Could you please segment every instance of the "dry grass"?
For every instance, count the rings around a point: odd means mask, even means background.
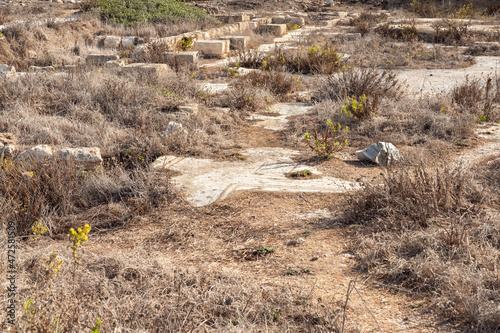
[[[449,165],[431,166],[422,165],[406,165],[393,169],[388,169],[382,186],[368,186],[353,198],[352,208],[349,212],[352,222],[360,225],[359,242],[355,249],[359,268],[372,274],[390,284],[396,284],[414,292],[426,293],[433,298],[432,308],[438,311],[443,317],[463,325],[464,330],[474,332],[493,332],[498,329],[500,314],[497,305],[500,298],[497,265],[500,259],[500,247],[498,213],[487,207],[491,200],[490,191],[499,191],[495,184],[490,184],[491,190],[482,185],[481,176],[463,168],[456,168]],[[491,163],[487,168],[490,176],[495,164]]]
[[[210,103],[209,96],[200,93],[195,81],[181,73],[164,74],[158,78],[136,77],[109,72],[90,71],[59,75],[43,74],[26,75],[16,80],[5,80],[0,90],[2,114],[0,118],[0,131],[13,133],[21,146],[44,144],[84,147],[95,146],[100,148],[104,156],[116,156],[124,150],[132,150],[145,157],[154,157],[166,152],[199,154],[208,151],[214,147],[219,147],[227,141],[224,136],[234,122],[230,114],[220,114],[206,110],[206,103]],[[181,122],[189,134],[185,137],[175,136],[178,140],[165,140],[162,136],[170,121]],[[176,107],[190,102],[199,102],[200,111],[196,116],[176,112]]]
[[[452,92],[452,101],[456,107],[457,111],[463,113],[468,113],[476,116],[479,122],[492,121],[498,121],[500,114],[500,79],[488,77],[483,82],[479,79],[471,79],[467,76],[464,83],[455,87]]]
[[[345,53],[350,55],[348,62],[356,66],[367,67],[372,67],[386,69],[418,69],[423,68],[427,69],[444,68],[461,68],[471,66],[474,62],[473,58],[464,55],[458,51],[453,49],[446,49],[439,46],[435,46],[429,47],[416,40],[409,42],[400,42],[396,41],[390,37],[383,37],[378,34],[369,33],[361,38],[353,41],[341,42],[334,42],[339,52]]]
[[[316,101],[346,99],[349,97],[359,97],[363,95],[372,97],[376,97],[380,99],[387,98],[396,100],[401,98],[404,92],[404,86],[396,79],[396,75],[384,71],[382,72],[372,68],[361,68],[357,69],[347,70],[337,74],[329,76],[322,80],[315,92],[314,96]]]
[[[67,231],[71,222],[75,219],[84,219],[93,214],[100,214],[101,218],[93,223],[100,228],[107,228],[121,226],[135,216],[143,214],[165,202],[170,194],[168,182],[162,184],[159,176],[153,172],[146,172],[146,163],[127,171],[120,167],[109,168],[93,171],[85,171],[72,164],[53,162],[42,165],[38,163],[27,165],[15,161],[7,163],[0,173],[0,191],[2,198],[0,204],[4,213],[2,217],[2,223],[12,220],[16,221],[17,233],[21,236],[33,235],[31,228],[37,220],[48,229],[50,235],[54,235]]]
[[[424,147],[430,153],[434,154],[460,144],[467,144],[468,140],[475,137],[474,129],[478,117],[465,113],[443,112],[443,110],[450,110],[452,104],[449,96],[441,95],[438,96],[422,96],[418,97],[406,96],[396,100],[384,98],[379,101],[377,112],[372,118],[358,121],[352,117],[346,115],[341,111],[347,100],[327,100],[318,104],[308,115],[294,118],[291,122],[289,129],[292,135],[288,136],[289,140],[300,141],[304,133],[310,132],[317,126],[323,126],[329,118],[335,123],[339,123],[343,126],[349,126],[349,146],[361,149],[377,141],[391,142],[398,146]]]
[[[63,23],[48,22],[44,24],[37,24],[30,22],[10,26],[3,30],[5,38],[0,40],[0,62],[15,66],[18,71],[27,71],[30,65],[41,66],[65,65],[77,64],[89,54],[94,53],[105,53],[110,52],[91,45],[95,36],[138,36],[147,39],[151,37],[163,37],[175,35],[199,29],[206,25],[211,26],[207,23],[187,19],[174,24],[142,24],[132,27],[125,27],[120,25],[102,22],[97,16],[87,14],[74,21]],[[30,51],[35,51],[35,57]]]
[[[296,47],[289,48],[277,47],[268,53],[264,53],[252,50],[240,53],[238,59],[238,63],[243,67],[260,69],[265,70],[279,70],[287,72],[302,74],[325,74],[329,75],[337,72],[342,69],[344,63],[342,59],[342,54],[338,53],[333,45],[322,42],[320,43],[301,43]]]

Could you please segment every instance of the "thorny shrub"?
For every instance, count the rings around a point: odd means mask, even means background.
[[[317,90],[315,91],[314,96],[317,101],[329,99],[335,100],[344,99],[351,97],[359,97],[364,95],[368,97],[379,98],[399,99],[404,92],[404,86],[398,80],[395,75],[385,71],[381,72],[373,68],[359,68],[344,71],[335,75],[331,75],[323,79]]]
[[[320,157],[329,158],[333,157],[334,153],[343,150],[348,144],[347,137],[350,129],[347,126],[343,127],[339,123],[335,124],[329,119],[325,127],[320,134],[315,126],[315,128],[311,139],[311,133],[304,133],[304,142]]]
[[[422,292],[434,298],[430,305],[445,318],[452,318],[453,322],[465,325],[464,329],[476,332],[493,332],[500,324],[500,315],[496,300],[500,299],[496,262],[500,257],[500,225],[490,212],[491,194],[499,190],[497,184],[482,180],[484,171],[473,172],[465,167],[455,167],[448,165],[427,166],[423,163],[418,165],[406,165],[388,169],[382,186],[367,186],[353,197],[348,215],[349,221],[359,226],[359,241],[354,249],[360,268],[391,284],[396,284],[414,292]],[[497,165],[493,163],[486,166],[486,174],[491,176]]]
[[[454,87],[452,93],[452,101],[456,106],[458,112],[472,114],[476,116],[479,121],[496,121],[499,119],[500,95],[500,80],[487,77],[483,83],[481,79],[475,78],[470,78],[467,76],[464,83]]]
[[[110,218],[99,221],[99,227],[108,227],[122,225],[134,215],[140,215],[152,208],[161,205],[168,197],[170,189],[168,183],[161,185],[153,180],[155,173],[144,170],[138,170],[126,171],[120,168],[114,168],[109,170],[99,169],[92,171],[87,171],[72,163],[51,161],[43,164],[32,162],[28,164],[6,160],[0,172],[0,192],[1,196],[0,205],[4,213],[0,219],[4,222],[10,219],[15,220],[18,234],[23,236],[32,234],[32,228],[39,220],[45,226],[52,235],[62,232],[66,227],[68,216],[80,214],[83,218],[87,212],[98,209],[105,213],[110,207],[115,206],[116,214]]]

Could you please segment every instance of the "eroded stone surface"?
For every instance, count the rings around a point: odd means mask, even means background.
[[[175,177],[171,180],[179,186],[193,205],[198,206],[206,205],[228,196],[233,190],[249,190],[295,192],[326,192],[330,193],[350,191],[360,189],[358,184],[331,177],[324,177],[312,179],[299,180],[291,179],[285,175],[291,172],[306,169],[319,173],[314,168],[294,162],[291,157],[298,155],[298,151],[281,148],[253,148],[243,150],[241,154],[246,158],[241,161],[215,161],[210,159],[180,158],[173,156],[162,157],[153,163],[153,167],[157,169],[165,168],[182,172],[180,176]]]

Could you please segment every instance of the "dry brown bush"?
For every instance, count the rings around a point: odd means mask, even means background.
[[[370,33],[357,40],[341,42],[335,41],[339,52],[350,54],[349,63],[361,67],[371,67],[387,69],[395,69],[399,68],[412,69],[423,68],[427,69],[438,68],[461,68],[471,66],[474,62],[473,58],[464,55],[456,49],[444,48],[437,45],[430,47],[426,46],[420,41],[414,40],[410,42],[400,42],[388,37],[384,37],[378,34]]]
[[[0,118],[0,131],[13,133],[22,146],[45,144],[86,147],[95,146],[100,148],[104,156],[112,157],[127,149],[136,151],[148,160],[162,154],[168,150],[178,153],[201,153],[212,147],[218,147],[226,141],[222,135],[233,125],[231,114],[225,116],[225,121],[217,113],[209,111],[204,112],[206,99],[199,91],[194,80],[182,74],[168,73],[155,78],[139,77],[110,72],[89,71],[70,74],[53,75],[49,74],[32,74],[23,76],[15,80],[4,80],[0,90],[0,107],[2,111]],[[182,122],[190,135],[186,140],[164,141],[162,135],[170,121]],[[201,111],[195,116],[176,112],[176,107],[190,102],[199,102]]]
[[[287,49],[289,48],[277,47],[267,53],[251,50],[240,53],[238,63],[243,67],[260,69],[265,70],[277,70],[294,73],[305,74],[325,74],[329,75],[338,72],[343,66],[342,54],[338,53],[332,44],[321,42],[319,43],[301,43],[295,48]]]
[[[207,331],[212,332],[252,332],[262,330],[278,333],[288,329],[298,332],[337,332],[337,316],[327,308],[320,307],[314,300],[309,300],[303,292],[292,287],[275,285],[255,280],[245,272],[224,268],[219,265],[199,265],[195,268],[183,266],[160,258],[155,259],[140,250],[135,256],[119,254],[101,254],[88,250],[81,254],[83,266],[78,267],[76,278],[76,297],[73,296],[72,287],[73,283],[70,253],[61,246],[55,249],[60,258],[65,261],[61,269],[50,282],[46,277],[46,260],[51,252],[51,248],[26,251],[20,259],[21,270],[18,281],[22,290],[18,296],[22,303],[34,299],[29,308],[37,312],[30,322],[19,318],[16,328],[20,331],[35,329],[45,332],[52,331],[55,317],[59,318],[59,330],[66,332],[90,331],[100,317],[102,324],[100,330],[104,332],[128,332],[132,331],[171,332]],[[91,232],[86,247],[97,238]],[[0,324],[0,329],[4,329],[6,324]],[[24,319],[31,319],[25,314]]]
[[[385,71],[381,72],[373,68],[360,68],[351,70],[344,71],[335,75],[328,76],[327,78],[323,79],[315,93],[314,97],[318,101],[329,99],[333,100],[346,99],[349,97],[359,97],[363,95],[380,99],[384,98],[395,99],[400,99],[404,92],[404,86],[396,78],[396,74],[391,74]]]
[[[60,162],[48,162],[43,164],[35,162],[27,164],[15,160],[5,162],[0,173],[0,188],[1,198],[0,205],[4,213],[1,219],[2,223],[9,221],[15,221],[18,234],[22,236],[33,235],[31,228],[37,220],[48,228],[50,234],[54,235],[68,230],[68,216],[84,216],[88,212],[99,206],[103,212],[108,211],[109,205],[115,203],[123,211],[128,211],[127,214],[117,214],[112,221],[103,219],[94,223],[99,227],[115,227],[123,224],[133,216],[144,213],[165,201],[170,191],[168,183],[162,185],[158,183],[159,179],[154,172],[145,171],[146,164],[140,169],[126,171],[119,167],[108,169],[98,169],[94,171],[86,171],[72,163]]]
[[[482,122],[487,121],[498,121],[500,114],[500,80],[496,78],[487,77],[484,81],[477,78],[469,78],[467,75],[465,82],[453,88],[452,95],[452,101],[456,106],[457,110],[462,113],[466,113],[474,115]]]
[[[356,27],[356,31],[364,35],[370,31],[373,27],[381,22],[385,21],[388,17],[388,15],[384,13],[375,13],[367,11],[362,11],[358,17],[349,19],[349,25]]]
[[[432,297],[431,307],[444,317],[462,325],[464,330],[474,332],[493,332],[498,329],[500,314],[497,304],[500,299],[497,265],[500,259],[500,240],[498,231],[500,227],[496,213],[487,208],[491,200],[490,191],[481,184],[481,177],[467,169],[444,165],[429,166],[421,165],[405,165],[395,168],[388,169],[382,186],[368,186],[354,196],[348,216],[353,223],[360,225],[359,242],[355,247],[359,268],[365,270],[392,285],[397,285],[414,292],[423,292]]]
[[[442,145],[451,146],[475,137],[474,129],[478,117],[464,113],[443,112],[443,108],[450,109],[451,102],[449,96],[443,95],[436,96],[424,96],[416,97],[406,96],[397,100],[380,99],[376,115],[372,118],[356,122],[353,118],[342,113],[342,108],[347,100],[327,100],[316,105],[310,114],[292,119],[289,129],[292,133],[289,140],[300,140],[304,133],[312,131],[315,126],[321,126],[326,123],[328,119],[343,126],[349,126],[349,146],[354,147],[364,148],[368,145],[378,141],[391,142],[396,145],[423,146],[435,152],[443,149]]]

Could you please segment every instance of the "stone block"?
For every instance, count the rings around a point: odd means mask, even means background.
[[[48,72],[55,72],[56,70],[56,68],[52,66],[30,66],[29,68],[29,72],[33,73]]]
[[[200,41],[195,41],[193,46],[193,50],[199,52],[205,56],[212,57],[220,57],[229,51],[230,47],[230,40],[220,40],[216,41],[208,40],[202,40]]]
[[[56,156],[58,160],[70,161],[82,166],[87,169],[92,169],[96,167],[102,166],[103,160],[101,156],[100,149],[96,147],[90,148],[63,148],[56,152]]]
[[[42,163],[46,163],[52,159],[53,155],[52,148],[48,145],[38,145],[21,153],[17,158],[19,161],[29,163],[37,162]]]
[[[196,51],[181,51],[177,52],[166,52],[164,55],[164,61],[170,65],[179,64],[177,65],[192,64],[197,64],[198,62],[198,52]]]
[[[275,16],[277,17],[272,17],[271,22],[271,24],[286,24],[285,20],[285,16]]]
[[[106,48],[117,48],[120,46],[121,42],[121,37],[113,36],[106,36],[103,41],[103,46]]]
[[[249,29],[254,30],[258,29],[259,27],[259,23],[257,22],[249,22]]]
[[[0,78],[3,78],[12,77],[16,75],[16,70],[14,66],[11,66],[3,64],[4,65],[0,65]]]
[[[287,29],[286,24],[266,24],[261,26],[260,27],[260,32],[263,34],[268,34],[274,36],[281,37],[285,35],[287,31]]]
[[[96,54],[89,54],[86,58],[86,64],[89,65],[94,65],[98,66],[103,65],[107,62],[110,61],[117,60],[120,58],[116,55],[112,55]]]
[[[126,60],[122,59],[116,59],[118,60],[113,60],[107,61],[104,65],[105,67],[110,68],[122,67],[128,64],[128,63]]]
[[[301,26],[301,27],[305,25],[305,22],[304,18],[300,17],[286,17],[284,22],[285,24],[296,25]]]
[[[223,23],[230,24],[230,23],[241,22],[246,22],[250,20],[250,19],[249,15],[241,13],[240,14],[220,15],[215,15],[215,19],[216,18]]]
[[[250,37],[248,36],[223,36],[218,38],[221,40],[229,40],[230,42],[230,49],[239,50],[243,50],[247,48],[250,41]]]
[[[180,105],[176,108],[178,108],[179,112],[182,112],[190,114],[197,114],[198,112],[198,104],[189,104],[185,105]]]
[[[155,77],[162,73],[168,72],[171,70],[167,64],[162,64],[140,63],[134,63],[121,67],[124,72],[133,74],[134,75],[141,75],[154,78]]]
[[[136,37],[123,37],[121,41],[121,44],[122,48],[128,49],[133,48],[136,44]]]

